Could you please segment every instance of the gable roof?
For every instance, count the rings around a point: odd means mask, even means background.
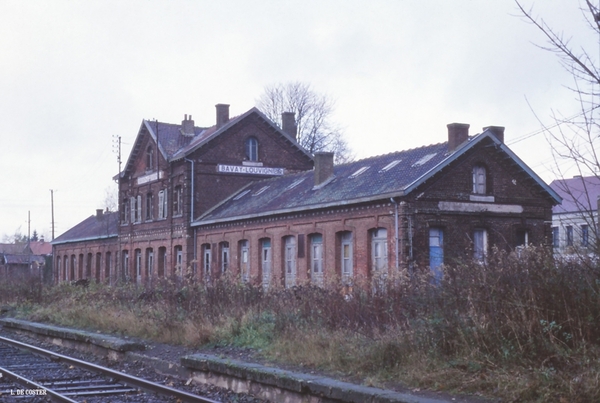
[[[264,216],[353,204],[406,196],[451,163],[482,142],[486,142],[505,153],[518,166],[556,203],[560,203],[560,197],[489,130],[471,138],[451,153],[446,142],[369,158],[346,164],[334,166],[334,175],[332,180],[322,186],[314,187],[314,172],[310,171],[251,183],[197,219],[192,225],[197,226]]]
[[[165,160],[170,161],[180,160],[200,148],[226,131],[230,128],[254,114],[263,120],[270,126],[283,138],[293,146],[303,153],[306,157],[312,160],[312,155],[299,145],[296,140],[282,130],[268,118],[258,108],[254,107],[246,112],[230,119],[219,128],[215,126],[205,128],[201,127],[194,127],[194,135],[184,135],[179,124],[166,123],[155,121],[143,120],[139,130],[134,145],[123,170],[122,175],[130,169],[140,151],[141,145],[141,134],[144,129],[149,133],[154,142],[158,144],[158,149]]]
[[[93,215],[76,225],[52,241],[52,245],[89,240],[105,239],[118,236],[118,212],[105,212],[99,218],[97,215]]]
[[[568,179],[562,179],[554,180],[549,186],[559,194],[562,199],[562,203],[553,207],[553,214],[558,214],[562,213],[588,211],[597,210],[598,206],[598,199],[600,196],[600,178],[596,176],[589,176],[587,177],[578,176]]]

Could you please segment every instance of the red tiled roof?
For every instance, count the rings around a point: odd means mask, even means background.
[[[52,246],[50,242],[46,242],[42,240],[43,241],[34,241],[30,242],[30,246],[31,250],[34,255],[48,255],[52,254]]]

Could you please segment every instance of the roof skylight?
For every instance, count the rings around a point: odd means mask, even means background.
[[[394,160],[381,169],[379,172],[386,172],[397,165],[402,161],[400,160]]]
[[[307,178],[302,178],[300,179],[299,179],[290,184],[286,189],[287,190],[292,189],[297,186],[305,180]]]
[[[369,166],[364,166],[366,167],[362,167],[356,171],[351,175],[350,174],[349,178],[354,178],[358,176],[363,173],[371,167]]]
[[[433,158],[437,153],[432,153],[424,156],[412,165],[414,167],[423,165]]]
[[[264,192],[265,191],[271,186],[268,185],[266,186],[265,186],[260,189],[255,193],[254,192],[253,196],[257,196]]]
[[[239,193],[239,194],[235,196],[233,200],[238,200],[242,198],[244,196],[250,192],[250,189],[243,191]]]

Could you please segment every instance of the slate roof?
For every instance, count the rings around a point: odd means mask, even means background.
[[[596,176],[590,176],[586,177],[578,176],[573,178],[554,180],[549,186],[563,198],[562,204],[553,207],[553,214],[597,210],[597,201],[600,196],[600,178]]]
[[[334,179],[323,186],[314,189],[314,171],[310,171],[256,182],[250,184],[198,218],[192,225],[196,226],[263,216],[352,204],[408,195],[417,187],[480,142],[487,141],[501,149],[542,188],[555,203],[560,203],[560,197],[551,189],[507,147],[496,138],[491,132],[487,130],[471,138],[452,152],[448,152],[448,143],[441,143],[369,158],[334,167]],[[356,175],[361,168],[367,169]]]
[[[0,243],[0,253],[9,254],[18,254],[25,253],[27,250],[27,244],[25,243],[20,243],[16,244],[12,243]]]
[[[278,127],[257,108],[254,107],[243,114],[231,118],[224,125],[217,129],[216,126],[206,128],[200,127],[194,127],[194,135],[183,135],[181,124],[175,124],[159,122],[155,121],[143,120],[139,133],[145,127],[153,138],[159,145],[159,149],[164,158],[169,161],[178,160],[184,158],[191,153],[201,147],[250,115],[256,114],[269,124],[283,137],[293,145],[303,152],[308,158],[312,159],[312,156],[308,153],[298,144],[296,140],[283,131]],[[131,167],[140,150],[140,143],[136,138],[136,142],[126,164],[123,174]]]
[[[16,254],[4,254],[4,264],[21,265],[27,265],[31,262],[32,263],[36,263],[40,264],[44,263],[44,257],[38,255]]]
[[[89,217],[64,233],[60,236],[54,239],[51,243],[54,245],[72,242],[117,237],[118,233],[119,216],[118,212],[105,212],[99,219],[95,214]]]

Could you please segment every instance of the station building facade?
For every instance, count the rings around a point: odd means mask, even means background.
[[[473,136],[469,135],[469,124],[449,124],[446,142],[387,154],[336,166],[331,153],[308,154],[296,142],[293,114],[286,114],[281,130],[255,108],[230,120],[227,105],[217,105],[216,126],[198,129],[187,115],[181,125],[143,121],[125,168],[120,175],[120,205],[115,222],[116,236],[111,239],[111,270],[101,271],[100,281],[127,280],[142,283],[169,276],[188,276],[206,282],[228,275],[256,285],[289,287],[307,283],[323,285],[333,282],[354,283],[417,267],[429,269],[437,279],[443,277],[443,265],[462,259],[484,260],[492,246],[510,250],[530,244],[552,246],[552,207],[561,201],[559,195],[546,184],[504,144],[504,128],[492,126]],[[55,260],[62,256],[63,270],[56,273],[57,281],[74,280],[90,272],[65,269],[65,256],[79,258],[108,252],[75,252],[74,247],[80,243],[67,232],[54,241]]]

